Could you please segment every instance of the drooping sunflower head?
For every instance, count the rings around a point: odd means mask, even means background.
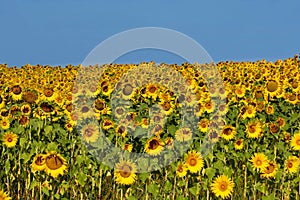
[[[218,197],[220,196],[223,199],[230,197],[233,191],[233,189],[235,185],[233,181],[225,175],[221,175],[215,179],[211,185],[211,188],[214,194]]]
[[[261,176],[265,178],[271,178],[275,176],[278,170],[277,164],[275,162],[269,161],[267,166],[266,167],[262,172]]]
[[[46,155],[42,154],[39,154],[35,156],[31,165],[33,171],[41,171],[45,169],[46,168],[45,161]]]
[[[136,179],[136,166],[135,164],[130,162],[131,161],[124,161],[124,160],[119,163],[116,164],[116,169],[115,167],[114,175],[118,184],[130,185],[134,183]]]
[[[67,164],[64,158],[59,154],[53,151],[50,152],[49,151],[45,157],[45,166],[46,164],[45,170],[47,174],[55,178],[57,178],[60,174],[63,175],[67,170]]]
[[[155,137],[153,138],[148,140],[145,146],[145,152],[152,156],[156,156],[160,154],[162,151],[164,147],[163,146],[164,144],[159,138]]]
[[[243,149],[244,144],[243,146],[244,140],[245,139],[238,139],[235,143],[234,145],[235,149],[239,150]]]
[[[229,125],[228,125],[224,127],[223,128],[222,132],[222,136],[225,140],[229,140],[233,139],[236,133],[235,128],[233,126]]]

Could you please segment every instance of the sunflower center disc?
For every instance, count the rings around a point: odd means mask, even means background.
[[[46,160],[46,164],[49,169],[54,170],[59,169],[63,164],[62,160],[59,157],[55,156],[49,156]]]
[[[300,146],[300,140],[296,140],[296,144]]]
[[[222,191],[226,191],[227,187],[226,183],[222,183],[220,186],[220,190]]]
[[[267,86],[267,90],[270,92],[272,92],[276,91],[278,87],[278,83],[275,81],[272,81],[268,82]]]
[[[292,168],[293,167],[293,163],[291,162],[288,163],[288,168]]]
[[[191,158],[193,159],[190,159],[189,163],[191,166],[195,166],[197,164],[197,160],[195,158]]]
[[[126,85],[124,89],[123,90],[123,94],[126,95],[130,95],[132,93],[133,89],[131,85]]]
[[[128,178],[131,174],[131,168],[128,166],[124,166],[120,172],[121,176],[125,178]]]
[[[42,156],[40,156],[36,159],[35,164],[40,166],[44,164],[44,160]]]

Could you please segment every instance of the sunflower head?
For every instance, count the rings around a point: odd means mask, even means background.
[[[155,137],[153,138],[148,140],[145,146],[145,152],[152,156],[156,156],[160,154],[162,151],[164,147],[163,146],[164,144],[159,138]]]
[[[211,188],[214,194],[218,197],[220,196],[223,199],[230,197],[231,193],[232,194],[234,186],[235,186],[234,182],[229,179],[226,175],[221,175],[215,179],[211,185]]]
[[[116,180],[117,183],[119,184],[130,185],[134,183],[136,179],[136,166],[135,164],[130,162],[131,161],[124,161],[124,160],[119,163],[116,164],[116,167],[114,173]]]
[[[46,166],[45,164],[45,160],[46,156],[45,158],[46,155],[42,154],[39,154],[35,156],[31,165],[33,171],[40,171],[44,170]]]
[[[45,158],[45,165],[46,165],[45,169],[47,174],[50,175],[55,178],[59,176],[60,174],[63,175],[66,170],[67,172],[67,165],[65,160],[61,155],[56,153],[57,152],[52,151],[50,152],[48,152]]]
[[[16,133],[9,132],[5,132],[7,133],[4,133],[2,140],[4,145],[5,145],[9,148],[11,148],[15,146],[18,140],[18,135],[14,134]]]
[[[199,152],[197,152],[193,150],[194,151],[189,151],[187,155],[186,156],[186,164],[191,173],[196,173],[200,171],[203,167],[204,165],[204,161],[202,157]]]

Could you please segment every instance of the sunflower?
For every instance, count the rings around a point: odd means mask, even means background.
[[[269,161],[267,166],[263,171],[262,169],[262,173],[261,176],[265,178],[271,178],[275,176],[278,170],[277,164],[275,162]]]
[[[296,132],[295,133],[290,142],[291,147],[295,150],[300,150],[300,133]]]
[[[250,160],[252,163],[253,167],[257,170],[263,171],[266,170],[266,166],[267,167],[269,162],[267,156],[265,154],[261,153],[255,153],[251,158],[251,160]]]
[[[225,175],[221,175],[215,179],[211,185],[211,188],[214,194],[218,197],[220,196],[223,199],[227,198],[232,194],[234,186],[235,186],[234,182],[229,178]]]
[[[298,157],[294,156],[289,156],[289,157],[285,162],[285,169],[288,173],[293,174],[291,173],[296,173],[298,170],[300,163],[300,159]]]
[[[11,196],[10,198],[6,192],[3,192],[5,191],[1,189],[0,192],[0,200],[11,200]]]
[[[285,125],[285,119],[282,117],[278,117],[277,122],[280,128],[283,128]]]
[[[178,177],[182,177],[186,176],[188,168],[186,164],[184,163],[179,163],[176,169],[176,174]]]
[[[146,144],[145,147],[145,152],[152,156],[154,156],[158,155],[162,152],[164,143],[158,138],[154,137],[156,138],[149,139]]]
[[[167,149],[172,149],[174,146],[174,142],[173,138],[169,137],[167,137],[164,141],[165,145]]]
[[[207,132],[210,124],[210,121],[206,118],[202,119],[201,119],[198,124],[198,129],[202,132]]]
[[[45,166],[46,164],[45,170],[48,175],[50,175],[55,178],[59,176],[59,174],[63,175],[66,170],[67,172],[67,165],[65,160],[61,155],[56,153],[57,152],[52,151],[50,153],[49,151],[45,157]]]
[[[32,163],[31,166],[31,167],[34,172],[37,171],[41,171],[45,169],[46,168],[45,161],[46,155],[42,154],[37,154],[34,158]]]
[[[267,82],[265,86],[266,87],[265,91],[272,99],[272,97],[279,96],[281,94],[282,84],[278,79],[271,79],[267,80]]]
[[[98,126],[94,123],[91,123],[84,125],[81,130],[80,132],[84,140],[88,143],[92,142],[96,142],[99,137],[99,135]]]
[[[127,127],[123,124],[119,124],[116,128],[116,130],[115,128],[116,133],[120,135],[124,138],[126,137],[128,130],[127,132]]]
[[[113,122],[108,118],[107,118],[103,120],[102,124],[102,128],[105,130],[107,130],[113,127]]]
[[[30,105],[29,104],[25,104],[21,106],[21,111],[23,115],[30,115],[31,111],[32,110]]]
[[[234,145],[235,149],[239,150],[243,149],[243,145],[244,139],[238,139],[235,143]]]
[[[125,144],[123,148],[123,150],[130,152],[132,151],[133,145],[131,144]]]
[[[202,157],[199,152],[197,152],[193,150],[194,151],[189,151],[186,157],[186,164],[191,173],[196,173],[200,171],[203,167],[204,165],[204,161]]]
[[[261,124],[257,121],[252,121],[254,122],[249,122],[246,126],[246,132],[249,138],[258,138],[262,132]]]
[[[12,92],[10,92],[13,99],[13,100],[18,101],[22,99],[22,87],[20,85],[16,85],[14,86],[9,90]]]
[[[206,101],[204,105],[204,110],[208,113],[212,113],[213,112],[215,108],[215,104],[211,101]]]
[[[177,140],[181,142],[183,142],[188,141],[192,139],[193,133],[190,128],[182,128],[178,130],[177,130],[175,134],[176,141]]]
[[[126,100],[130,99],[134,91],[134,87],[130,84],[129,83],[125,85],[124,86],[122,90],[122,98]]]
[[[165,102],[164,102],[160,104],[162,108],[163,113],[166,115],[170,115],[172,113],[175,106],[172,102],[167,101]]]
[[[27,116],[23,115],[19,117],[19,124],[24,127],[27,127],[29,124],[30,118]]]
[[[269,128],[271,133],[274,134],[278,133],[279,129],[279,126],[275,123],[270,123]]]
[[[135,164],[130,162],[131,161],[124,161],[124,160],[119,163],[116,164],[116,169],[115,167],[114,175],[118,184],[122,184],[129,185],[134,183],[136,179],[136,166]]]
[[[4,144],[9,148],[11,148],[15,146],[18,140],[18,135],[17,135],[14,133],[10,132],[6,132],[6,134],[5,132],[2,139],[3,143]]]
[[[236,133],[235,128],[233,126],[229,125],[228,125],[224,127],[223,128],[222,133],[221,138],[222,136],[225,140],[229,140],[233,139]]]
[[[240,98],[243,98],[245,96],[246,92],[246,90],[244,86],[242,85],[240,85],[236,87],[235,92],[236,96]]]
[[[270,104],[268,104],[266,108],[266,112],[268,115],[273,114],[274,114],[274,106]]]

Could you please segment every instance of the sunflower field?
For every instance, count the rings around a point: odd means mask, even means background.
[[[216,64],[161,64],[157,65],[153,62],[136,64],[110,64],[102,66],[33,66],[28,64],[18,68],[0,64],[0,157],[0,200],[17,199],[31,200],[48,199],[126,199],[130,200],[149,199],[170,199],[174,200],[203,199],[261,199],[265,200],[282,199],[300,199],[300,175],[299,171],[300,159],[300,62],[297,56],[271,63],[264,60],[253,62],[220,62]]]

